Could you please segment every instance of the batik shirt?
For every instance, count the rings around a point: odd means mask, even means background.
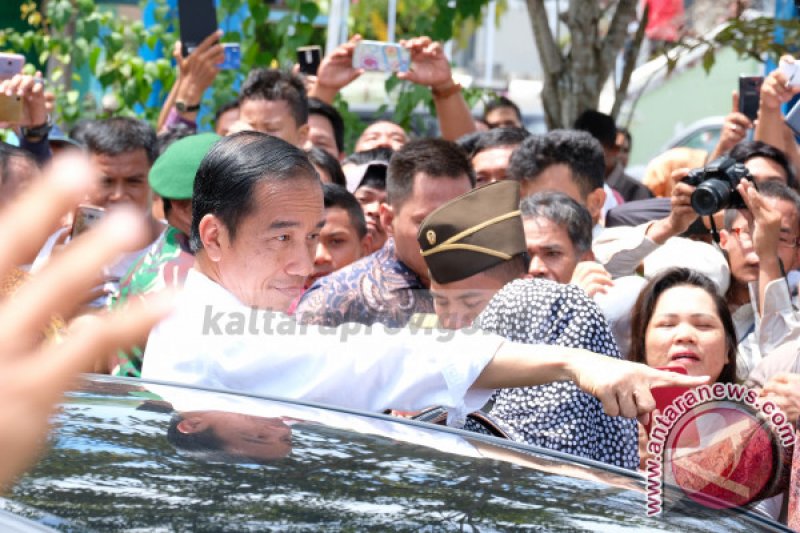
[[[433,304],[431,295],[418,276],[396,257],[394,242],[390,239],[379,251],[318,280],[309,288],[296,308],[296,320],[303,323],[328,326],[337,326],[344,323],[353,322],[368,325],[378,323],[391,327],[404,327],[414,313],[433,313]]]
[[[132,298],[156,292],[169,287],[182,286],[190,269],[194,263],[194,257],[190,249],[187,236],[176,228],[169,226],[151,246],[132,266],[121,280],[119,292],[112,302],[110,307],[115,308],[123,306]],[[112,374],[118,376],[141,377],[143,349],[136,345],[129,353],[119,351],[117,364],[112,370]]]
[[[575,455],[630,469],[638,468],[638,440],[636,420],[619,417],[609,417],[604,412],[601,403],[594,397],[581,391],[573,382],[559,382],[540,386],[497,390],[490,414],[510,428],[510,434],[525,443]],[[578,286],[559,284],[546,280],[516,280],[505,286],[490,302],[479,318],[480,329],[500,334],[509,340],[531,344],[543,343],[585,349],[619,359],[619,353],[614,339],[605,320],[593,301]]]

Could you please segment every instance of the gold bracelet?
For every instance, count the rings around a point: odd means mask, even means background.
[[[451,86],[445,89],[438,89],[431,87],[432,95],[437,99],[445,99],[461,91],[463,87],[457,82],[453,81]]]

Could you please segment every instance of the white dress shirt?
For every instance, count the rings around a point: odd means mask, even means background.
[[[393,330],[382,327],[347,324],[334,328],[297,324],[293,318],[281,313],[258,310],[245,306],[224,288],[196,270],[191,269],[173,314],[154,328],[148,340],[142,371],[143,378],[238,391],[255,394],[310,401],[369,411],[379,411],[389,408],[410,411],[438,404],[449,409],[448,424],[462,425],[466,415],[484,405],[493,391],[470,388],[504,341],[502,337],[481,332],[464,333],[440,330]]]

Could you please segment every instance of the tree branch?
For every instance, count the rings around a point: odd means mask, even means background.
[[[622,76],[619,84],[615,91],[615,100],[611,112],[611,116],[617,119],[620,109],[626,98],[631,77],[636,65],[636,61],[643,41],[647,24],[649,20],[649,15],[650,5],[646,4],[636,32],[630,46],[624,50],[623,59],[624,63]]]
[[[599,73],[605,82],[612,69],[619,51],[623,46],[628,34],[628,25],[636,18],[636,0],[619,0],[613,17],[607,33],[602,43],[600,50]]]
[[[529,17],[536,42],[537,48],[544,72],[546,76],[556,75],[562,68],[563,59],[560,49],[553,36],[549,23],[543,0],[526,0]]]

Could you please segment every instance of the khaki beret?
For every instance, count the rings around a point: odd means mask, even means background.
[[[421,224],[418,236],[421,251],[433,279],[439,283],[451,283],[477,274],[527,251],[523,225],[519,208],[520,196],[519,185],[516,181],[505,180],[475,189],[441,206],[430,214]]]

